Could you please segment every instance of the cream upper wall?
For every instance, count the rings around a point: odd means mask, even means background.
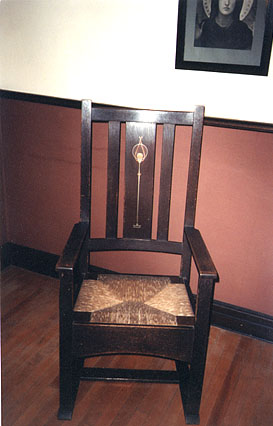
[[[56,97],[74,99],[91,98],[94,102],[160,109],[182,109],[195,104],[205,104],[207,116],[260,122],[273,123],[272,97],[273,93],[273,60],[267,77],[182,70],[175,70],[175,60],[178,0],[0,0],[1,88],[10,90]]]

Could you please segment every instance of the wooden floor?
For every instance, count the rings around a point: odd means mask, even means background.
[[[78,425],[103,426],[184,426],[184,420],[178,385],[146,384],[117,384],[81,382],[72,422],[61,422],[56,419],[58,407],[58,280],[13,267],[3,270],[1,288],[2,300],[2,426],[50,426],[59,425],[74,426]],[[273,426],[273,345],[213,327],[211,332],[201,411],[201,426]],[[149,368],[153,364],[157,368],[169,368],[172,362],[157,359],[136,357],[117,357],[90,360],[90,364],[117,366],[120,361],[123,367]]]

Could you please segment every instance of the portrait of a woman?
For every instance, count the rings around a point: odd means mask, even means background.
[[[209,18],[204,20],[198,24],[198,28],[196,32],[196,38],[194,42],[194,47],[204,47],[224,49],[233,49],[250,50],[252,46],[253,36],[251,29],[247,25],[247,24],[239,19],[243,4],[243,0],[211,0],[211,9]]]

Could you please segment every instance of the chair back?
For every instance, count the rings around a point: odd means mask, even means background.
[[[104,106],[94,106],[89,100],[83,101],[82,110],[81,190],[81,221],[89,221],[91,225],[89,251],[126,250],[169,253],[183,255],[183,228],[194,226],[203,128],[204,107],[198,106],[192,112],[178,112],[143,110]],[[173,214],[176,230],[179,226],[179,232],[171,232],[170,227],[171,205],[174,197],[179,200],[185,195],[184,205],[184,215],[179,207]],[[174,161],[183,172],[179,173],[186,177],[186,183],[174,181]],[[188,155],[184,154],[182,158],[176,158],[180,145],[186,145],[186,136],[189,141]],[[101,233],[99,227],[91,224],[102,221],[105,217]],[[180,132],[186,125],[186,133]],[[184,166],[188,159],[188,168]],[[177,225],[177,217],[181,223]]]

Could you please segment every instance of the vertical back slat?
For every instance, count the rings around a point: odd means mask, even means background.
[[[92,106],[90,100],[82,100],[82,111],[81,134],[82,141],[81,146],[81,188],[80,211],[80,221],[88,222],[90,218],[90,201],[91,197],[90,184],[90,165],[92,164],[91,153],[91,133],[92,129],[91,120],[91,114]]]
[[[160,188],[159,199],[158,216],[158,220],[157,239],[166,240],[168,239],[169,217],[170,211],[171,187],[172,183],[172,174],[173,160],[174,144],[175,126],[168,124],[164,124],[163,129],[163,138],[161,158]]]
[[[151,238],[152,226],[153,189],[154,185],[154,172],[156,123],[140,123],[126,122],[126,141],[125,164],[125,191],[124,218],[123,237],[128,238],[147,239]],[[140,169],[139,204],[138,201],[138,163],[134,157],[132,152],[139,142],[139,136],[144,144],[148,151],[144,161],[140,165]],[[137,206],[139,206],[139,214],[137,219]]]
[[[194,117],[192,132],[192,136],[189,167],[187,188],[187,192],[185,214],[185,221],[184,226],[194,226],[195,221],[196,209],[197,195],[199,175],[200,163],[201,149],[203,129],[204,113],[204,106],[197,106],[195,110]]]
[[[119,179],[120,148],[120,122],[110,121],[108,129],[108,156],[107,179],[107,207],[106,230],[106,237],[111,238],[117,238],[118,208]]]

